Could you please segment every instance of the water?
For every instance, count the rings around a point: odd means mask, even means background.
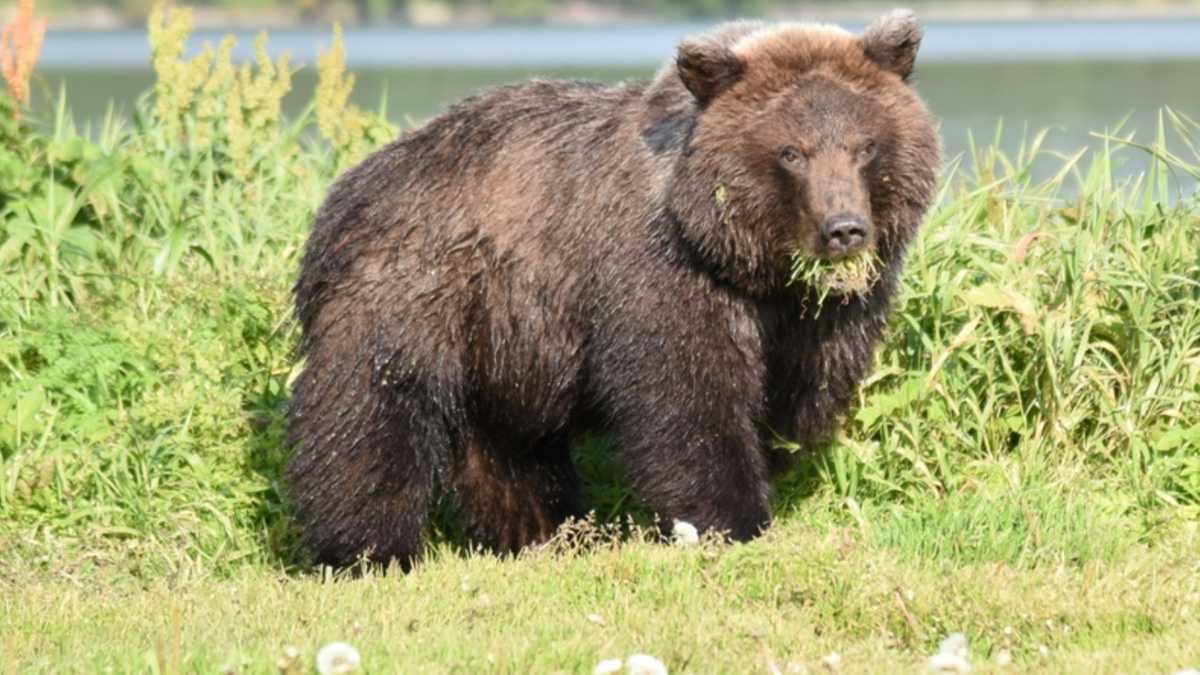
[[[1144,21],[1062,21],[929,24],[918,62],[917,87],[940,122],[948,159],[966,152],[969,133],[980,143],[990,142],[999,124],[1004,128],[1002,147],[1013,152],[1024,137],[1049,127],[1046,149],[1067,154],[1099,143],[1090,133],[1111,130],[1124,120],[1123,133],[1136,132],[1138,140],[1151,141],[1160,109],[1166,106],[1200,120],[1200,20]],[[631,78],[648,78],[668,59],[680,37],[711,27],[699,24],[584,27],[518,26],[420,29],[352,29],[345,34],[348,66],[358,76],[353,102],[375,110],[384,103],[389,117],[408,126],[434,115],[447,104],[482,88],[536,75],[599,80],[612,83]],[[138,95],[153,84],[145,32],[49,33],[35,84],[35,105],[45,116],[60,87],[66,86],[68,105],[79,121],[98,121],[111,103],[127,118]],[[317,45],[331,41],[328,30],[272,30],[267,49],[274,55],[291,51],[293,64],[314,64]],[[284,108],[295,116],[310,99],[316,79],[311,66],[298,71]],[[252,60],[254,33],[241,32],[234,60]],[[188,46],[193,55],[204,42],[218,43],[224,32],[196,33]],[[1055,170],[1057,161],[1049,157],[1039,164],[1043,174]],[[1137,171],[1139,163],[1132,154],[1128,172]]]
[[[710,29],[713,24],[697,23],[571,26],[514,25],[429,28],[398,27],[382,29],[356,28],[345,31],[347,61],[350,67],[443,66],[487,67],[506,66],[652,66],[663,62],[682,37]],[[921,58],[929,62],[1056,60],[1200,60],[1200,18],[1186,19],[1001,21],[985,22],[939,22],[927,24]],[[140,68],[149,62],[150,50],[143,31],[92,32],[68,31],[48,34],[40,64],[53,70],[87,64],[99,68]],[[318,43],[330,43],[330,31],[322,29],[272,30],[268,50],[275,55],[287,51],[302,62],[313,64]],[[232,31],[239,41],[233,55],[236,60],[252,60],[255,31]],[[217,44],[226,31],[196,31],[188,45],[193,56],[205,42]],[[863,30],[864,23],[847,23],[843,26],[854,33]]]

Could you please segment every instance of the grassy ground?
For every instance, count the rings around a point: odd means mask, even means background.
[[[1018,157],[1002,157],[987,144],[945,170],[944,194],[912,252],[892,334],[838,439],[825,456],[778,484],[775,528],[748,546],[671,547],[645,541],[645,514],[626,491],[603,438],[583,439],[575,452],[597,520],[572,542],[507,560],[466,551],[445,509],[433,520],[430,555],[414,572],[339,582],[304,566],[283,494],[283,414],[296,336],[287,295],[312,215],[334,175],[392,133],[378,116],[347,108],[337,45],[325,57],[312,111],[296,121],[279,120],[278,99],[290,84],[285,62],[241,73],[220,54],[185,63],[176,50],[188,28],[177,14],[155,36],[159,87],[131,126],[76,131],[64,109],[35,126],[16,121],[12,100],[0,96],[0,559],[0,667],[6,672],[272,672],[289,644],[301,654],[288,672],[313,672],[315,650],[334,639],[358,646],[368,672],[587,672],[602,659],[649,652],[675,672],[822,672],[830,652],[840,653],[842,673],[919,672],[947,633],[967,635],[976,672],[998,672],[1001,651],[1013,655],[1012,671],[1164,673],[1200,664],[1200,202],[1182,186],[1200,176],[1200,155],[1174,158],[1161,152],[1168,132],[1194,143],[1198,125],[1169,111],[1148,147],[1098,138],[1089,153],[1063,159],[1061,175],[1036,183],[1027,172],[1038,138]],[[1112,178],[1120,160],[1147,153],[1155,160],[1134,182]]]
[[[360,649],[367,672],[474,673],[586,673],[604,659],[649,652],[677,673],[770,673],[768,656],[782,672],[824,672],[822,660],[832,652],[841,654],[845,673],[924,672],[928,656],[947,632],[964,631],[971,639],[975,672],[1167,673],[1198,660],[1194,637],[1200,633],[1197,535],[1158,537],[1152,546],[1123,539],[1119,556],[1032,565],[940,559],[875,541],[874,535],[851,526],[839,531],[840,514],[827,512],[785,519],[767,536],[746,546],[670,548],[655,544],[606,541],[586,550],[528,553],[513,561],[441,550],[412,573],[340,582],[246,565],[221,578],[205,574],[119,579],[14,571],[0,600],[13,672],[270,672],[288,645],[299,649],[298,672],[312,672],[313,655],[321,645],[340,639]],[[994,664],[1003,648],[1015,657],[1010,670]],[[1001,532],[975,530],[976,539],[1004,536]],[[913,529],[908,536],[937,536],[937,531]]]

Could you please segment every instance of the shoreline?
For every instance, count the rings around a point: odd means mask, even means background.
[[[610,25],[639,25],[687,21],[717,21],[732,17],[687,17],[658,15],[584,2],[572,2],[549,10],[544,17],[525,21],[506,20],[485,8],[454,9],[436,2],[417,2],[403,15],[376,16],[362,21],[350,2],[336,0],[317,12],[307,13],[293,7],[242,9],[193,7],[193,23],[196,30],[317,28],[339,22],[348,27],[471,27],[495,25],[599,26]],[[1200,17],[1200,0],[1176,0],[1172,2],[1059,2],[1005,1],[954,2],[931,0],[927,2],[875,2],[844,4],[817,2],[781,4],[760,17],[769,20],[803,20],[838,23],[866,23],[899,5],[911,7],[925,23],[1057,21],[1165,20]],[[146,15],[127,15],[110,6],[99,5],[60,11],[37,12],[39,17],[48,17],[50,32],[128,30],[146,26]],[[5,21],[12,12],[12,7],[2,15]]]
[[[345,27],[346,63],[350,68],[441,67],[487,68],[496,67],[657,67],[685,36],[709,30],[716,20],[683,22],[640,22],[578,24],[456,24],[435,26],[397,25],[352,25]],[[1200,16],[1166,19],[1159,17],[1113,19],[1090,17],[1083,19],[923,19],[926,29],[922,47],[922,63],[1111,61],[1115,62],[1200,61],[1200,44],[1193,39],[1200,33]],[[69,69],[84,66],[97,70],[144,68],[151,58],[145,27],[132,26],[107,30],[68,28],[49,32],[39,60],[43,69]],[[255,60],[256,33],[269,28],[268,54],[278,56],[288,52],[296,62],[315,63],[318,47],[329,40],[329,25],[320,23],[266,26],[195,27],[188,41],[187,54],[198,55],[206,43],[215,44],[228,34],[236,38],[231,57],[242,63]],[[835,21],[853,32],[863,29],[868,21],[854,18]]]

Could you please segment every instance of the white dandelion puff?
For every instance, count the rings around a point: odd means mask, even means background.
[[[1007,649],[1002,649],[997,653],[996,660],[996,665],[1002,668],[1007,668],[1013,665],[1013,657],[1011,652]]]
[[[931,673],[950,673],[962,675],[970,672],[968,640],[963,633],[953,633],[942,641],[939,646],[939,651],[930,658],[928,666]]]
[[[316,658],[318,672],[322,675],[343,675],[353,672],[361,666],[361,658],[359,652],[351,645],[340,642],[333,642],[321,648],[318,652]]]
[[[636,654],[627,658],[625,664],[628,675],[668,675],[668,672],[664,664],[655,657],[644,654]]]
[[[674,544],[683,546],[695,544],[699,541],[699,535],[696,527],[689,522],[675,520],[672,532]]]
[[[928,666],[931,673],[949,673],[957,675],[964,675],[970,672],[970,666],[967,660],[955,654],[949,653],[939,653],[930,657]]]
[[[969,652],[968,641],[966,637],[963,633],[953,633],[943,640],[939,645],[939,653],[946,654],[953,654],[965,659],[969,657]]]
[[[840,654],[836,652],[832,652],[822,658],[822,664],[829,672],[834,673],[840,672],[843,660]]]
[[[592,671],[594,675],[616,675],[620,672],[624,665],[623,660],[619,659],[610,659],[604,660],[597,664]]]
[[[285,675],[293,671],[293,667],[299,657],[299,652],[297,648],[293,646],[286,646],[283,651],[283,655],[276,661],[276,668]]]

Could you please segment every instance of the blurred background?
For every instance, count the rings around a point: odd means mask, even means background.
[[[1051,0],[941,0],[937,2],[790,2],[776,0],[218,0],[193,3],[196,29],[188,45],[192,55],[231,32],[238,38],[234,61],[253,61],[253,42],[259,30],[269,30],[268,51],[273,57],[288,51],[297,70],[285,108],[295,116],[312,99],[317,44],[330,45],[333,21],[344,25],[347,68],[358,76],[352,101],[369,110],[384,108],[388,117],[408,128],[437,113],[448,103],[484,87],[538,75],[615,81],[649,77],[669,59],[679,39],[733,17],[834,22],[856,32],[897,3],[912,7],[928,28],[917,66],[916,85],[940,123],[949,161],[968,152],[972,138],[981,146],[992,142],[1002,127],[1000,146],[1012,154],[1047,129],[1039,171],[1052,172],[1063,163],[1054,157],[1097,147],[1096,133],[1117,132],[1150,143],[1164,105],[1195,119],[1200,118],[1200,0],[1059,1]],[[96,123],[110,108],[118,115],[131,116],[136,98],[153,84],[146,24],[152,0],[37,0],[37,14],[51,19],[33,87],[32,110],[47,119],[62,91],[78,124]],[[12,14],[16,3],[0,4],[0,19]]]

